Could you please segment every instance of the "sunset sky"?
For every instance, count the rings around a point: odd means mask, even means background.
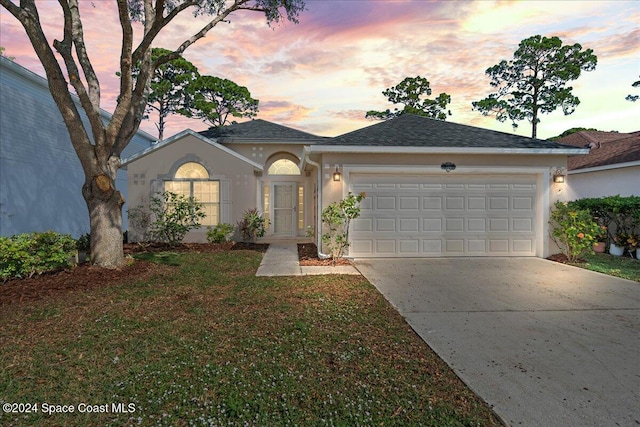
[[[592,48],[598,57],[596,71],[586,72],[571,84],[581,101],[574,114],[565,117],[560,110],[542,116],[537,135],[542,138],[552,137],[572,127],[587,127],[625,132],[640,130],[640,101],[634,103],[624,100],[627,94],[640,94],[640,89],[630,86],[640,77],[640,1],[495,1],[307,0],[307,10],[301,14],[299,25],[288,22],[269,28],[261,14],[246,12],[233,14],[229,23],[224,23],[210,31],[207,37],[188,49],[184,56],[199,68],[200,73],[228,78],[249,89],[253,97],[260,100],[258,117],[319,135],[333,136],[373,124],[364,117],[366,110],[394,108],[380,92],[409,76],[421,75],[430,81],[434,97],[444,91],[452,96],[450,121],[512,133],[510,122],[501,123],[472,110],[471,102],[485,97],[492,91],[485,70],[503,59],[511,59],[520,41],[532,35],[559,36],[565,44],[579,43],[585,48]],[[115,105],[120,34],[115,2],[104,0],[81,0],[81,11],[90,55],[99,73],[102,86],[102,108],[111,112]],[[44,74],[21,26],[6,10],[0,8],[0,45],[18,63],[39,74]],[[203,25],[203,20],[187,14],[163,32],[155,47],[175,48]],[[39,1],[40,15],[50,39],[61,38],[59,4],[55,1]],[[202,121],[170,116],[164,137],[188,128],[198,131],[208,127]],[[524,121],[514,133],[529,136],[531,132],[529,123]],[[158,134],[152,121],[144,121],[141,128],[154,135]]]

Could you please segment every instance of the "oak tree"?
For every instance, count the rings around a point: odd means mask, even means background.
[[[527,119],[532,125],[532,139],[537,137],[537,125],[540,121],[540,114],[552,112],[561,107],[565,115],[572,114],[581,100],[572,94],[573,87],[565,85],[570,81],[576,80],[582,72],[595,70],[597,58],[592,49],[583,49],[580,44],[566,45],[557,37],[547,37],[536,35],[521,41],[512,60],[505,60],[487,69],[485,73],[491,78],[490,85],[497,90],[484,99],[472,103],[474,109],[485,115],[494,114],[499,121],[511,120],[514,130],[518,126],[517,122]]]
[[[379,111],[371,110],[366,113],[366,118],[385,120],[390,119],[408,113],[440,120],[446,120],[447,116],[452,114],[447,106],[451,103],[451,96],[443,92],[434,99],[425,98],[433,93],[429,81],[421,76],[407,77],[397,85],[386,89],[381,93],[388,98],[389,102],[403,105],[402,109],[396,108],[392,111],[388,109],[384,111]]]
[[[115,268],[124,264],[122,237],[122,207],[125,201],[115,185],[117,172],[121,164],[121,154],[139,128],[148,101],[149,85],[155,69],[165,63],[178,58],[187,48],[201,39],[220,22],[227,21],[234,12],[244,10],[264,13],[269,24],[285,19],[296,22],[300,12],[304,9],[304,0],[116,0],[114,8],[121,28],[121,34],[114,34],[114,42],[119,44],[119,93],[116,107],[110,120],[105,123],[100,110],[101,86],[85,41],[85,32],[81,12],[83,7],[92,7],[92,2],[81,2],[77,0],[58,0],[63,17],[59,25],[59,37],[51,42],[43,29],[43,24],[51,25],[51,16],[40,16],[39,7],[47,3],[34,0],[0,0],[0,5],[21,23],[46,73],[49,89],[66,125],[72,145],[81,163],[85,177],[82,193],[88,207],[91,233],[91,262],[102,267]],[[169,53],[154,60],[151,55],[153,43],[178,16],[207,16],[207,23],[186,37],[183,42]],[[86,126],[72,95],[74,91],[89,122]],[[133,70],[137,65],[140,69],[135,79]],[[57,54],[61,57],[63,63],[58,63]]]

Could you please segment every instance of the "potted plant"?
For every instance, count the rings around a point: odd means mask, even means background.
[[[622,232],[617,232],[613,237],[610,246],[609,253],[614,256],[619,256],[623,255],[627,238],[626,234]]]
[[[595,236],[596,242],[593,247],[595,253],[604,253],[605,251],[606,242],[607,234],[607,227],[604,225],[600,225],[598,231]]]
[[[640,235],[638,234],[629,234],[627,237],[627,248],[629,251],[631,253],[635,251],[635,255],[636,259],[640,259],[640,250],[637,249],[640,247]]]

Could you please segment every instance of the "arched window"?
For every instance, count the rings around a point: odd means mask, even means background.
[[[298,166],[291,160],[283,158],[275,161],[271,165],[268,169],[268,175],[300,175],[300,170]]]
[[[208,171],[201,164],[194,162],[190,162],[184,164],[179,167],[175,174],[174,180],[166,181],[164,187],[165,191],[183,195],[187,197],[196,199],[204,205],[204,211],[207,216],[199,222],[203,225],[217,225],[219,221],[219,203],[220,199],[219,195],[220,183],[216,180],[210,180]]]
[[[190,162],[184,164],[177,169],[175,176],[176,179],[208,179],[209,175],[207,171],[201,164],[194,162]]]

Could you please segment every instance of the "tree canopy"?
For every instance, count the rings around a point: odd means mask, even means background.
[[[421,76],[407,77],[397,85],[386,89],[381,93],[388,98],[389,102],[403,105],[402,109],[396,108],[392,111],[388,109],[384,111],[379,111],[371,110],[366,113],[366,118],[385,120],[409,113],[441,120],[445,120],[452,113],[448,110],[448,106],[451,102],[451,96],[443,92],[434,99],[429,99],[425,96],[431,96],[432,92],[429,81]]]
[[[254,118],[258,111],[258,100],[252,98],[248,89],[230,80],[212,76],[200,76],[187,87],[190,102],[181,112],[184,116],[199,118],[215,127],[221,127],[230,123],[229,116],[239,118]]]
[[[147,103],[146,111],[147,115],[143,118],[149,118],[148,113],[157,112],[159,121],[155,124],[158,130],[158,139],[162,140],[164,136],[164,129],[167,118],[170,114],[179,113],[184,107],[190,103],[190,93],[187,88],[193,82],[200,76],[197,67],[181,56],[175,59],[158,66],[154,71],[150,84],[150,91]],[[154,61],[163,56],[169,55],[172,51],[162,48],[153,48],[151,56]]]
[[[58,30],[60,38],[50,41],[45,33],[38,8],[47,2],[32,0],[0,0],[0,5],[20,22],[45,70],[50,92],[60,112],[85,175],[82,193],[88,207],[91,231],[91,263],[104,267],[115,268],[124,264],[122,240],[122,207],[125,200],[115,186],[117,171],[121,164],[121,154],[139,128],[148,100],[149,87],[155,68],[177,58],[189,47],[201,39],[220,22],[228,22],[229,15],[242,10],[264,13],[268,24],[285,19],[295,22],[304,7],[304,0],[116,0],[113,7],[122,31],[113,34],[113,39],[121,45],[117,48],[120,81],[117,105],[109,121],[105,122],[100,110],[101,86],[86,43],[81,11],[88,7],[93,7],[93,2],[82,2],[78,0],[58,0],[63,18],[56,24],[49,15],[45,16],[48,35]],[[167,54],[153,60],[151,49],[154,42],[177,17],[188,14],[207,17],[207,23],[192,34],[187,34],[181,44]],[[76,94],[87,119],[85,123],[71,92]],[[140,22],[142,26],[133,26],[134,21]],[[136,66],[139,72],[134,76]]]
[[[583,71],[593,71],[597,64],[597,58],[592,49],[583,49],[580,44],[566,45],[557,37],[547,37],[536,35],[521,41],[511,61],[503,60],[498,64],[487,69],[485,73],[491,78],[490,85],[497,90],[484,99],[472,103],[474,109],[485,115],[494,114],[499,121],[511,120],[514,130],[518,126],[517,122],[527,119],[532,125],[532,137],[537,138],[537,125],[540,121],[540,114],[552,112],[561,107],[565,115],[572,114],[581,101],[572,94],[573,87],[565,85],[570,81],[576,80]]]

